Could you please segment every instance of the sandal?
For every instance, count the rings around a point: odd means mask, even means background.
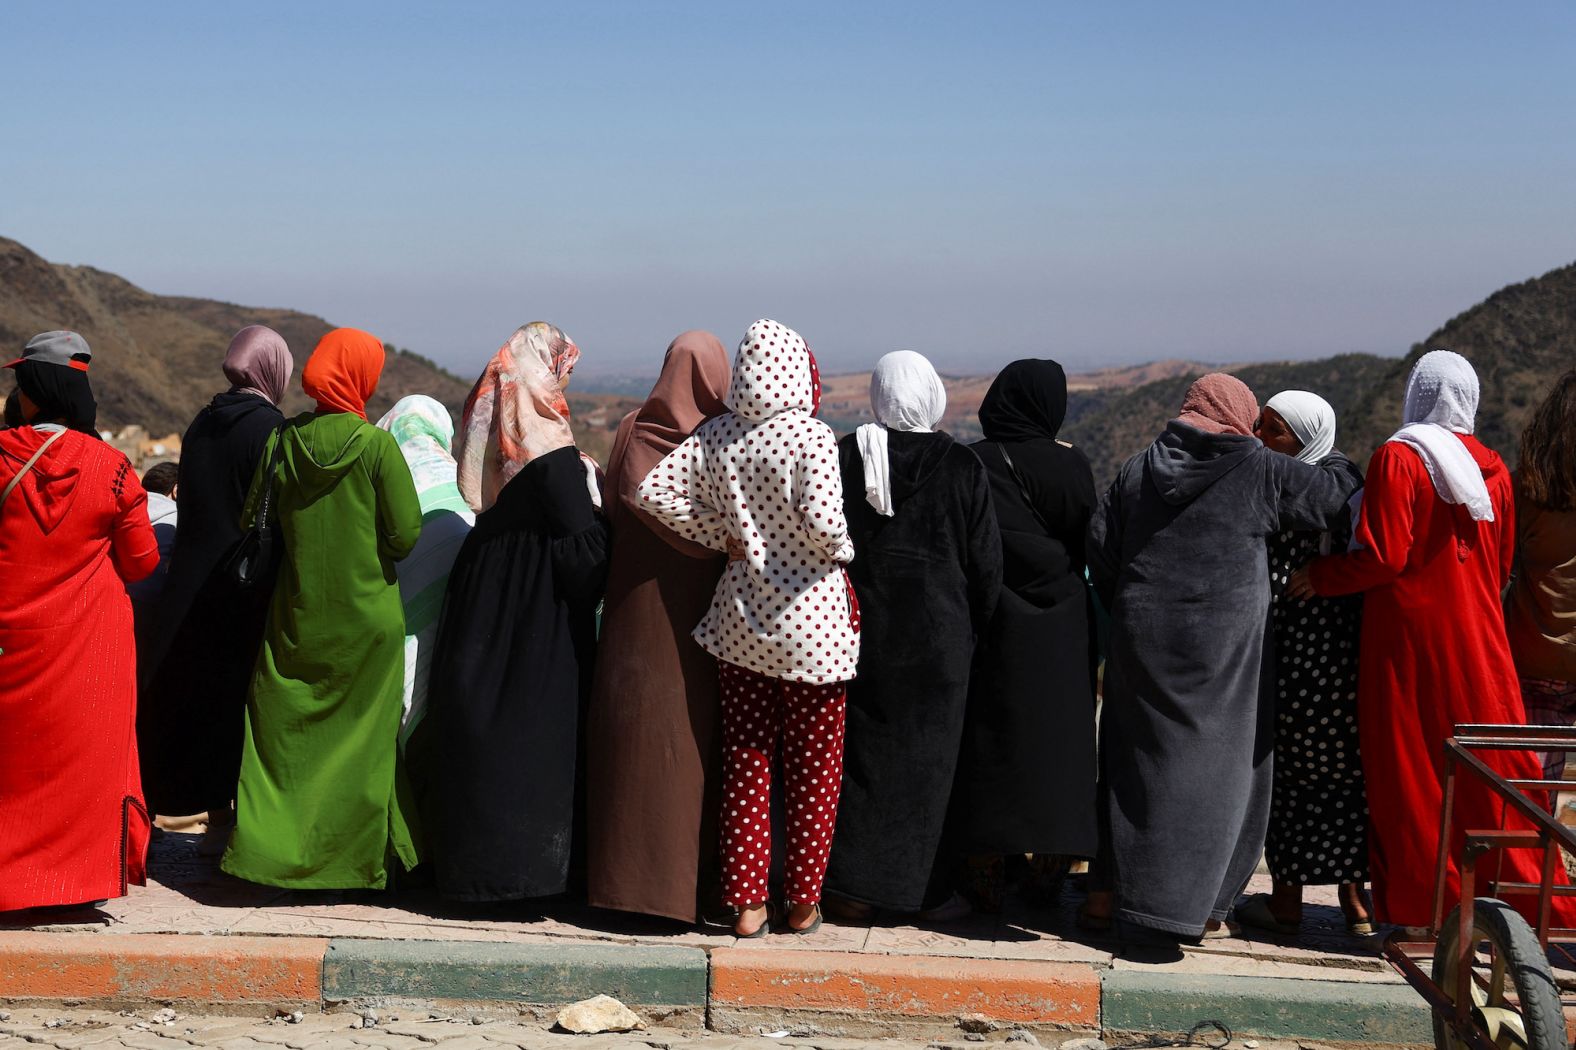
[[[1355,891],[1350,895],[1354,900],[1343,899],[1349,895],[1345,892],[1350,884],[1344,884],[1340,887],[1342,899],[1340,903],[1347,932],[1354,936],[1371,936],[1375,931],[1375,925],[1372,920],[1373,906],[1371,898],[1362,884],[1356,884]],[[1363,918],[1354,918],[1352,911],[1359,907],[1368,914]]]
[[[803,928],[793,927],[789,921],[785,920],[784,924],[788,931],[797,936],[808,936],[817,932],[822,926],[824,917],[822,909],[819,904],[815,904],[814,920],[807,926]]]
[[[1230,939],[1241,935],[1241,924],[1223,920],[1217,928],[1211,929],[1207,925],[1200,937],[1200,941]]]
[[[1270,907],[1270,894],[1259,893],[1254,895],[1235,909],[1235,918],[1240,924],[1284,936],[1292,936],[1301,933],[1301,923],[1291,924],[1282,922],[1273,913]]]
[[[740,939],[760,939],[769,935],[772,931],[772,922],[775,917],[776,910],[774,905],[770,902],[766,902],[765,907],[767,914],[757,929],[748,934],[741,934],[737,932],[737,922],[744,909],[734,909],[734,919],[733,930],[736,937]]]

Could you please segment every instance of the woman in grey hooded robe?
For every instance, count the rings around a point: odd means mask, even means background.
[[[1260,410],[1251,391],[1235,377],[1212,373],[1192,384],[1178,416],[1150,447],[1125,463],[1090,523],[1088,554],[1092,582],[1113,618],[1101,724],[1103,870],[1099,881],[1115,888],[1115,917],[1168,935],[1195,939],[1219,928],[1262,856],[1270,803],[1274,730],[1273,683],[1266,677],[1269,597],[1266,539],[1284,528],[1331,528],[1362,478],[1338,453],[1316,467],[1270,451],[1251,432]],[[1110,916],[1110,898],[1092,893],[1083,917],[1096,923]]]

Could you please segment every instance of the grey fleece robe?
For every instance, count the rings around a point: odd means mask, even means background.
[[[1270,594],[1265,540],[1283,528],[1329,529],[1361,481],[1360,473],[1339,453],[1315,467],[1268,450],[1253,436],[1211,434],[1173,420],[1150,448],[1125,463],[1091,521],[1088,548],[1091,579],[1113,618],[1101,724],[1102,802],[1120,919],[1184,937],[1199,937],[1209,919],[1223,919],[1252,874],[1262,851],[1270,806],[1274,716],[1267,618]]]

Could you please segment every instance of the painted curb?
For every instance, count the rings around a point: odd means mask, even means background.
[[[1101,984],[1098,974],[1089,965],[1057,962],[988,960],[959,957],[893,956],[733,947],[712,951],[711,1000],[712,1008],[820,1010],[863,1015],[944,1018],[979,1013],[993,1020],[1085,1030],[1099,1028]]]
[[[320,1000],[323,957],[329,943],[326,939],[234,936],[202,937],[174,934],[107,935],[74,933],[0,932],[0,998],[129,1002],[134,1001],[176,1001],[200,1004],[317,1004]]]
[[[1240,1036],[1340,1044],[1432,1045],[1431,1016],[1419,996],[1402,984],[1096,968],[1085,963],[889,955],[731,947],[706,952],[692,947],[585,944],[375,940],[162,934],[0,932],[0,999],[112,1003],[164,1002],[225,1007],[290,1005],[310,1008],[353,1000],[410,1000],[552,1008],[606,993],[649,1015],[658,1008],[710,1019],[721,1031],[789,1015],[834,1032],[945,1031],[965,1015],[980,1015],[1001,1025],[1124,1036],[1181,1033],[1200,1020],[1220,1019]]]
[[[1405,985],[1328,981],[1310,981],[1286,978],[1184,974],[1113,969],[1103,973],[1101,995],[1103,1026],[1107,1033],[1137,1034],[1186,1032],[1196,1022],[1215,1019],[1225,1022],[1235,1034],[1276,1039],[1297,1039],[1336,1043],[1432,1045],[1433,1039],[1430,1010],[1418,995]]]
[[[327,1002],[378,998],[486,1001],[559,1006],[600,994],[611,995],[630,1006],[704,1007],[707,999],[707,957],[703,950],[689,947],[567,944],[562,945],[479,942],[355,940],[336,939],[329,942],[322,970],[322,997]]]

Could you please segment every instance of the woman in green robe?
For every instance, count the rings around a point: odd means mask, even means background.
[[[284,552],[249,696],[235,830],[222,863],[223,870],[249,881],[297,889],[380,889],[386,886],[391,855],[410,870],[420,859],[398,753],[404,678],[404,619],[394,564],[414,549],[423,521],[413,478],[394,438],[366,421],[365,404],[377,385],[385,361],[382,344],[366,332],[339,328],[323,336],[302,374],[303,390],[317,401],[317,412],[297,417],[267,444],[244,516],[251,522],[265,483],[274,484],[271,517],[280,527]],[[276,469],[269,477],[275,443],[283,442]]]

